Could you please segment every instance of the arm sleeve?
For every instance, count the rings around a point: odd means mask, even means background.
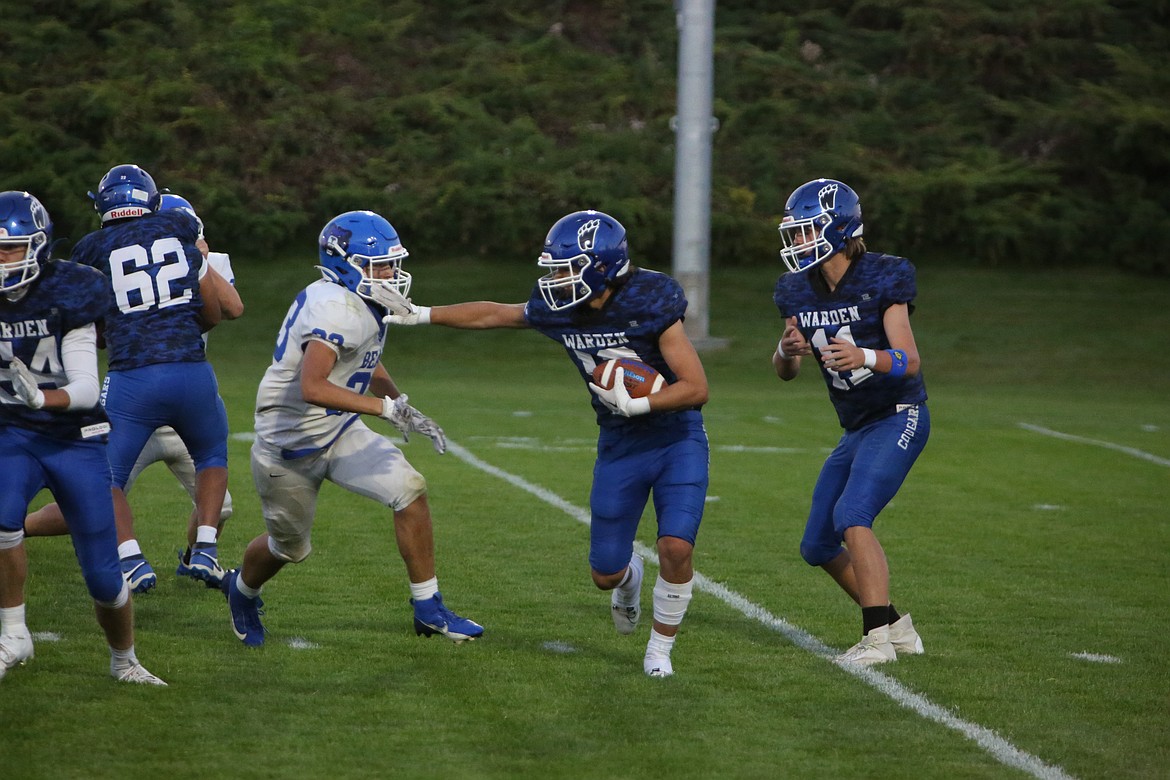
[[[71,410],[93,408],[98,404],[99,392],[96,326],[92,323],[69,331],[63,338],[61,348],[63,366],[69,383],[61,388],[69,394],[70,402],[67,408]]]

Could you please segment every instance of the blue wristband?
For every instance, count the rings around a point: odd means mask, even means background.
[[[891,356],[892,362],[888,375],[895,377],[905,376],[907,369],[907,361],[905,351],[894,349],[885,350]]]

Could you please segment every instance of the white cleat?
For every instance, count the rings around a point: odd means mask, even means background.
[[[896,660],[896,651],[890,640],[890,633],[888,625],[878,628],[872,629],[861,641],[840,655],[835,658],[836,663],[841,664],[868,666]]]
[[[670,656],[647,654],[644,659],[644,670],[647,676],[658,678],[673,676],[673,669]]]
[[[160,686],[166,687],[167,683],[148,671],[139,663],[136,662],[126,667],[118,668],[111,667],[111,676],[115,678],[118,682],[122,682]]]
[[[4,677],[8,669],[24,664],[34,656],[34,649],[31,635],[27,634],[0,637],[0,680]]]
[[[906,613],[895,622],[889,625],[889,640],[897,654],[915,655],[924,653],[923,643],[913,624],[910,614]]]
[[[619,634],[626,635],[632,634],[636,630],[640,617],[640,593],[644,572],[644,563],[641,555],[633,554],[629,566],[631,573],[630,579],[624,587],[614,589],[611,593],[611,613],[615,628]]]

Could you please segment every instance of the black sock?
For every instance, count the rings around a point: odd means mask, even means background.
[[[891,602],[888,608],[888,621],[890,625],[898,621],[901,617],[894,607]]]
[[[887,626],[889,622],[888,617],[888,606],[862,607],[863,618],[864,634],[868,634],[872,629],[880,627]]]

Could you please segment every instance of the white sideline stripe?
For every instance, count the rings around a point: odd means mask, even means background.
[[[1020,770],[1042,780],[1073,780],[1061,767],[1044,763],[1041,759],[1018,748],[988,728],[963,720],[888,676],[870,668],[839,665],[842,670],[856,677],[890,698],[896,703],[928,719],[953,730],[976,743],[1000,763]],[[693,576],[695,587],[714,596],[749,617],[784,636],[796,646],[831,661],[838,652],[804,630],[776,616],[742,596],[696,571]],[[549,490],[483,461],[465,448],[449,439],[447,449],[459,459],[540,499],[586,525],[590,524],[589,512],[561,498]],[[658,562],[656,552],[636,542],[637,551],[657,566]]]
[[[1137,449],[1110,442],[1092,439],[1056,431],[1021,421],[1017,426],[1023,429],[1058,439],[1097,446],[1116,451],[1163,466],[1170,467],[1170,459],[1163,458]]]

